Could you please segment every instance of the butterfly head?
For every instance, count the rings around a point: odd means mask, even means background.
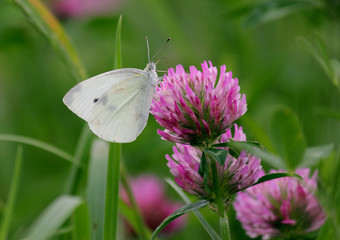
[[[144,70],[148,72],[156,71],[156,63],[152,62],[149,62]]]

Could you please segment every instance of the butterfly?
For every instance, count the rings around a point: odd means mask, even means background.
[[[140,134],[146,126],[153,97],[157,86],[161,79],[156,72],[156,63],[150,61],[149,57],[149,62],[144,70],[132,68],[123,68],[103,73],[81,82],[69,90],[63,99],[64,104],[73,112],[88,123],[90,128],[94,134],[103,139],[110,142],[128,143],[134,141]],[[147,42],[149,56],[149,47]]]

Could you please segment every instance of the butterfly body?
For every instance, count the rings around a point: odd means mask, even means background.
[[[95,76],[80,83],[75,86],[67,93],[63,99],[66,106],[77,115],[88,122],[90,129],[99,137],[107,141],[124,143],[134,141],[145,127],[148,119],[152,99],[159,81],[156,71],[156,64],[150,61],[144,70],[132,68],[119,69],[111,71]]]

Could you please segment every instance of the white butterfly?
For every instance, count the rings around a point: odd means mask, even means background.
[[[144,70],[130,68],[118,69],[101,74],[81,82],[75,86],[64,96],[63,101],[68,108],[81,118],[88,122],[90,129],[99,137],[107,141],[124,143],[134,141],[138,135],[142,132],[146,125],[153,96],[159,80],[156,71],[156,64],[153,62],[149,62]]]

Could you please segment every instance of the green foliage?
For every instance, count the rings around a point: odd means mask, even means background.
[[[319,197],[328,217],[317,239],[340,239],[339,226],[340,218],[339,203],[339,157],[338,152],[340,140],[339,103],[340,60],[339,37],[339,3],[335,1],[296,1],[290,0],[260,1],[210,1],[198,0],[194,3],[183,1],[128,1],[120,9],[105,16],[66,17],[59,21],[39,0],[9,0],[0,2],[0,121],[1,125],[0,146],[0,194],[1,236],[7,235],[8,240],[22,239],[23,233],[36,239],[49,237],[57,240],[74,238],[85,239],[92,233],[93,239],[101,239],[93,224],[103,231],[105,205],[107,149],[101,153],[94,149],[89,157],[89,143],[93,136],[85,125],[62,104],[61,98],[71,86],[70,77],[76,81],[86,79],[85,66],[91,76],[111,69],[114,60],[114,68],[121,67],[121,56],[124,56],[124,67],[144,68],[147,57],[145,42],[145,34],[150,38],[151,53],[156,51],[152,47],[162,44],[169,35],[172,39],[171,44],[163,52],[157,68],[163,70],[181,63],[187,71],[189,64],[198,67],[203,60],[211,60],[215,66],[225,64],[239,80],[241,91],[247,95],[248,112],[239,120],[248,139],[257,141],[227,143],[220,147],[229,147],[228,152],[234,156],[245,150],[261,158],[265,171],[271,168],[292,170],[297,167],[308,167],[319,170],[320,178]],[[156,130],[159,126],[151,116],[145,130],[135,142],[124,145],[122,154],[127,168],[134,175],[149,172],[164,176],[170,174],[163,156],[171,153],[172,144],[159,139]],[[206,230],[212,239],[219,239],[212,226],[219,225],[207,209],[202,209],[201,213],[195,211],[203,227],[194,219],[189,218],[184,230],[167,238],[177,240],[206,238]],[[18,175],[12,173],[15,149],[13,142],[30,145],[25,150],[25,161]],[[141,235],[136,213],[120,200],[118,209],[128,223]],[[230,218],[233,239],[250,239],[234,218]],[[222,163],[225,151],[204,151],[204,156]],[[12,194],[12,183],[20,175],[20,182],[15,203],[8,200]],[[61,197],[41,214],[42,208],[61,194]],[[120,11],[124,13],[124,25],[121,29]],[[203,164],[199,167],[202,176],[207,166]],[[38,31],[32,31],[29,21]],[[78,198],[85,193],[85,200]],[[53,55],[51,45],[57,53]],[[278,111],[277,106],[286,107]],[[40,214],[40,220],[33,220]],[[111,44],[116,37],[116,45]],[[29,231],[24,230],[31,224]],[[90,224],[86,220],[88,213]]]
[[[244,22],[245,27],[252,27],[279,19],[297,12],[310,9],[315,8],[317,3],[312,1],[300,0],[276,0],[272,1],[265,1],[261,3],[254,7]]]
[[[330,58],[330,57],[323,39],[322,38],[322,37],[316,34],[314,39],[316,43],[317,44],[313,44],[309,41],[301,36],[297,37],[297,42],[303,46],[314,58],[320,65],[335,87],[337,87],[340,93],[340,64],[338,59]]]
[[[187,205],[178,209],[170,215],[165,219],[162,222],[155,230],[152,235],[152,240],[155,239],[156,235],[167,225],[174,220],[182,215],[187,213],[189,212],[196,211],[206,206],[209,202],[206,200],[201,200]]]
[[[30,240],[46,240],[56,232],[60,227],[71,215],[79,205],[83,203],[82,199],[78,197],[66,195],[62,195],[53,201],[40,215],[34,222],[31,226],[28,232],[25,237],[25,239]]]
[[[72,233],[72,239],[77,240],[89,240],[94,238],[91,238],[91,233],[89,217],[89,211],[88,207],[86,203],[83,203],[75,210],[72,219],[73,228]]]
[[[109,143],[109,147],[107,167],[106,171],[107,171],[105,199],[104,224],[104,240],[115,240],[117,235],[118,215],[118,205],[120,170],[120,166],[121,152],[122,144],[118,143]],[[121,47],[121,29],[122,17],[121,15],[117,25],[116,35],[116,39],[115,48],[116,52],[114,66],[118,68],[122,68]]]
[[[279,157],[273,154],[266,151],[258,142],[248,141],[230,141],[228,142],[216,144],[212,145],[215,147],[230,147],[229,152],[234,156],[232,157],[238,158],[238,157],[242,150],[244,150],[258,157],[263,161],[267,163],[271,166],[275,168],[279,168],[286,169],[286,166],[284,161]]]
[[[84,69],[80,61],[76,52],[63,28],[62,27],[54,16],[44,5],[40,0],[6,0],[15,5],[33,22],[33,26],[37,28],[41,33],[50,43],[60,55],[60,56],[66,64],[67,68],[73,76],[78,82],[82,80],[86,79],[86,74]]]
[[[230,153],[226,150],[222,149],[209,148],[206,148],[205,150],[204,148],[204,152],[210,156],[213,159],[217,162],[222,166],[223,166],[227,156]]]
[[[17,152],[16,155],[15,167],[11,183],[10,190],[6,204],[0,227],[0,239],[2,240],[6,240],[7,238],[10,226],[12,220],[13,212],[15,204],[18,191],[18,186],[20,178],[22,165],[22,146],[18,146]]]
[[[99,140],[95,140],[92,145],[91,152],[88,177],[87,190],[87,199],[89,210],[91,231],[92,233],[92,239],[95,240],[103,239],[104,229],[105,200],[106,182],[107,157],[108,151],[108,147],[103,141]]]
[[[300,175],[293,173],[269,173],[271,174],[267,174],[263,176],[254,184],[252,186],[268,181],[279,178],[286,177],[297,177],[301,179],[302,181],[303,179]]]
[[[273,115],[270,124],[270,130],[272,141],[280,156],[282,156],[286,163],[289,169],[294,169],[302,160],[305,150],[306,145],[303,132],[298,118],[294,112],[287,108],[279,108]]]
[[[215,240],[220,240],[220,238],[213,228],[206,220],[198,210],[194,210],[193,212],[194,214],[200,222],[203,227],[207,232],[212,239]],[[168,178],[166,180],[168,183],[177,193],[187,205],[192,203],[190,200],[174,181]]]
[[[23,136],[14,135],[10,134],[0,134],[0,141],[4,141],[13,142],[30,145],[44,150],[52,153],[80,167],[79,165],[70,154],[67,153],[50,144],[31,138]]]

